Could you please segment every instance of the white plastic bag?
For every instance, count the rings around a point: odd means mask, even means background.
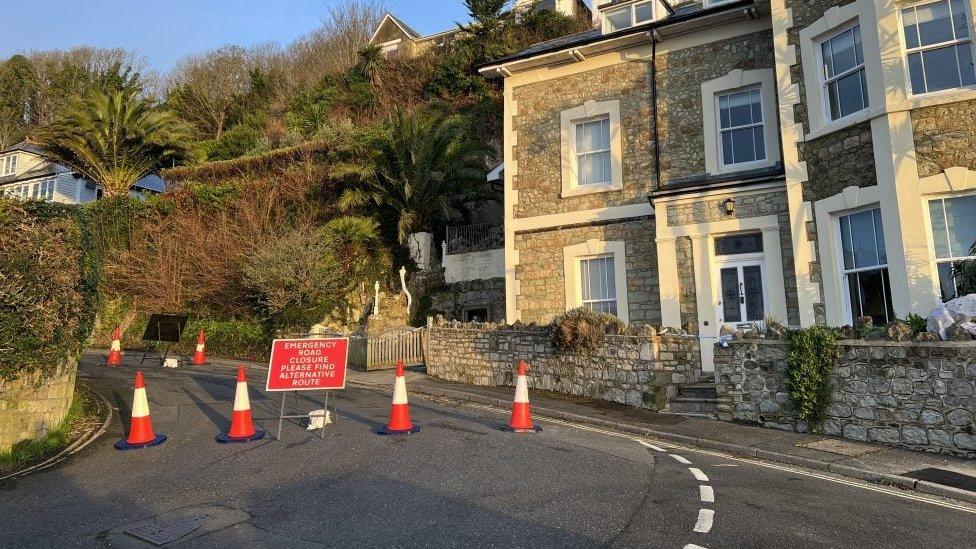
[[[326,410],[318,409],[320,410],[314,410],[309,413],[309,423],[306,430],[314,430],[323,428],[324,426],[332,423],[331,412]]]
[[[946,330],[955,323],[954,317],[950,314],[945,305],[939,304],[930,314],[927,321],[927,328],[928,332],[939,335],[942,340],[947,340],[947,335]]]
[[[958,319],[958,317],[976,318],[976,294],[972,294],[960,297],[950,301],[945,304],[945,309],[952,315]]]

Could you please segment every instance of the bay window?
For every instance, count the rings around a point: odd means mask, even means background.
[[[880,208],[843,215],[839,219],[843,259],[842,274],[849,305],[850,321],[865,316],[871,316],[875,325],[883,326],[894,318],[884,234]]]
[[[868,107],[868,91],[861,38],[860,25],[856,25],[835,35],[821,43],[821,55],[825,106],[828,117],[831,121],[839,119],[862,110]]]
[[[941,198],[929,201],[929,210],[933,243],[942,299],[946,301],[976,291],[976,281],[967,279],[976,268],[976,209],[976,195]]]
[[[901,12],[909,75],[913,94],[920,94],[965,86],[976,85],[970,24],[969,0],[941,0],[905,8]]]

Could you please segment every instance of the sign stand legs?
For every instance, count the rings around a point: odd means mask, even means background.
[[[280,412],[279,417],[278,433],[276,438],[280,441],[285,413],[285,404],[287,392],[283,392],[282,395]]]

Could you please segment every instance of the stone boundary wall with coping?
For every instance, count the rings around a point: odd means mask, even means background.
[[[837,343],[837,358],[831,378],[832,398],[823,427],[824,434],[851,440],[887,444],[912,449],[976,458],[976,342],[938,342],[934,343],[842,340]],[[788,343],[781,341],[747,340],[731,342],[728,347],[716,347],[715,355],[717,383],[720,400],[719,415],[721,420],[755,422],[767,427],[791,431],[806,432],[809,426],[795,418],[784,381]]]
[[[41,438],[51,431],[59,427],[64,420],[73,400],[77,362],[69,359],[53,375],[42,378],[39,373],[29,374],[12,381],[0,380],[0,454],[8,452],[19,442],[29,439]]]
[[[589,354],[560,351],[553,346],[548,327],[515,327],[486,324],[464,324],[452,322],[433,326],[427,331],[425,350],[428,375],[444,380],[483,386],[514,386],[517,362],[524,359],[529,365],[528,378],[530,389],[543,390],[613,402],[655,410],[667,410],[669,400],[677,396],[677,385],[698,382],[701,377],[699,339],[695,336],[665,335],[648,336],[626,335],[607,335],[602,345]]]

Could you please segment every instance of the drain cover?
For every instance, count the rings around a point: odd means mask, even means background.
[[[207,522],[211,515],[206,514],[191,516],[164,522],[154,522],[141,526],[125,530],[126,533],[154,545],[161,546],[176,540],[192,532]]]
[[[934,468],[927,468],[904,473],[903,475],[908,477],[943,485],[964,490],[976,492],[976,477],[971,476],[944,469]]]
[[[858,457],[879,451],[880,448],[868,445],[852,443],[836,439],[824,439],[813,442],[799,445],[801,447],[827,452],[850,457]]]

